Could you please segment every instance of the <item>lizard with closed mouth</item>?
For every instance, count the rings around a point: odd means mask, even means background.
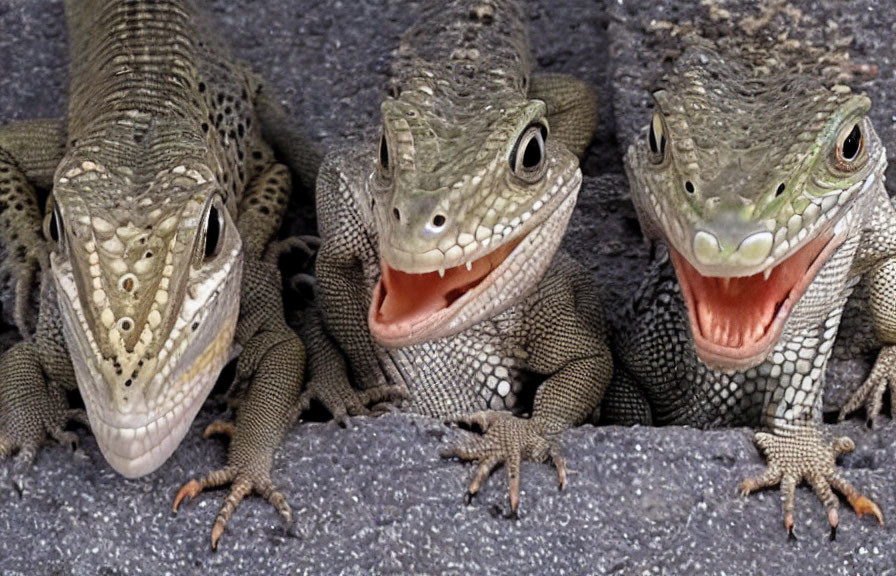
[[[839,523],[837,489],[860,515],[870,513],[883,523],[880,508],[855,488],[837,469],[836,458],[856,447],[848,436],[829,440],[820,428],[823,378],[846,302],[858,280],[871,285],[870,311],[877,335],[884,344],[871,376],[849,406],[853,406],[882,393],[887,380],[892,378],[896,322],[892,296],[896,278],[896,214],[884,186],[886,152],[869,119],[870,99],[840,82],[848,78],[837,56],[799,41],[762,43],[763,34],[733,30],[706,35],[683,27],[665,38],[678,45],[663,76],[652,91],[653,118],[625,155],[626,170],[642,229],[649,240],[661,242],[646,279],[619,323],[613,343],[618,369],[602,415],[612,421],[712,426],[731,425],[761,426],[754,439],[767,461],[767,471],[740,484],[741,494],[780,484],[785,527],[793,537],[795,488],[805,480],[823,501],[833,538]],[[722,29],[722,17],[717,14],[712,26]],[[772,15],[755,21],[760,28]]]
[[[570,77],[532,74],[524,13],[517,3],[503,0],[427,2],[417,22],[403,37],[394,62],[390,96],[381,105],[382,131],[377,145],[363,145],[329,155],[322,166],[317,186],[319,229],[323,241],[316,263],[321,315],[309,328],[309,384],[302,404],[318,399],[336,416],[364,413],[368,404],[406,394],[405,410],[465,423],[483,431],[449,448],[443,455],[479,462],[467,494],[474,495],[498,465],[506,465],[512,514],[519,506],[521,460],[552,461],[564,487],[567,471],[556,440],[564,429],[583,422],[598,404],[612,372],[600,304],[590,274],[558,249],[582,183],[577,156],[583,153],[596,123],[596,102],[590,88]]]
[[[78,438],[64,427],[72,419],[88,423],[108,464],[127,478],[143,476],[159,468],[179,445],[227,361],[241,349],[231,396],[239,401],[235,423],[216,422],[205,431],[231,436],[228,465],[182,487],[174,505],[205,488],[232,484],[211,531],[214,548],[235,508],[252,490],[265,497],[288,522],[291,508],[270,479],[271,457],[295,414],[304,373],[304,346],[284,320],[276,249],[271,242],[280,225],[292,186],[289,168],[277,159],[269,142],[283,144],[296,169],[314,166],[314,155],[285,131],[284,113],[263,84],[244,65],[234,62],[189,1],[75,0],[66,3],[71,63],[68,118],[21,122],[0,127],[0,243],[5,247],[4,282],[13,289],[12,315],[26,339],[0,357],[0,456],[18,452],[16,468],[27,468],[46,437],[73,444]],[[27,321],[28,293],[40,273],[39,319],[32,334]],[[78,389],[87,411],[69,409],[65,392]],[[49,191],[44,217],[38,203],[37,189]]]

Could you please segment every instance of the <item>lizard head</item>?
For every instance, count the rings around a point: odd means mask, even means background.
[[[382,345],[397,347],[452,335],[512,305],[536,286],[550,263],[566,229],[582,179],[577,157],[551,135],[544,101],[527,99],[518,86],[461,98],[448,83],[423,83],[405,90],[398,99],[382,103],[383,129],[377,166],[367,181],[378,236],[382,273],[373,295],[368,321],[372,335]]]
[[[65,335],[91,426],[106,460],[122,475],[134,477],[149,473],[162,464],[178,446],[228,358],[235,326],[242,262],[242,244],[213,172],[201,165],[182,165],[160,172],[148,182],[133,181],[130,169],[114,170],[72,151],[57,171],[51,204],[45,222],[45,234],[52,242],[51,264]]]
[[[631,145],[625,159],[635,204],[646,236],[667,241],[689,315],[697,355],[710,367],[728,370],[744,370],[764,360],[777,343],[791,312],[834,252],[858,227],[857,207],[883,182],[885,151],[868,118],[870,100],[844,86],[824,87],[818,79],[789,70],[761,73],[758,65],[723,57],[704,47],[690,47],[676,63],[675,71],[654,94],[654,115],[641,140]]]

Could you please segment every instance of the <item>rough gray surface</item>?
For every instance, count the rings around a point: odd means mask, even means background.
[[[785,574],[895,574],[894,530],[844,512],[837,541],[829,543],[822,506],[807,490],[799,490],[796,543],[785,539],[777,491],[742,500],[734,494],[740,479],[763,469],[746,429],[704,432],[680,428],[636,429],[581,427],[563,437],[571,472],[569,490],[559,494],[548,466],[524,465],[520,520],[507,520],[504,476],[499,472],[470,507],[461,498],[472,468],[438,458],[438,452],[459,432],[430,420],[393,415],[376,420],[356,419],[348,431],[329,423],[298,425],[289,435],[274,464],[273,478],[290,498],[297,519],[292,534],[286,533],[270,506],[251,498],[236,513],[217,553],[208,550],[209,531],[223,492],[205,495],[172,518],[169,505],[179,484],[225,462],[225,444],[198,439],[201,428],[221,413],[211,402],[171,460],[153,475],[137,480],[123,480],[104,463],[89,432],[79,431],[86,458],[75,458],[59,445],[46,448],[22,486],[12,482],[9,465],[0,465],[0,574],[232,574],[328,573]],[[388,72],[389,53],[414,16],[416,4],[383,0],[331,2],[218,2],[212,14],[237,55],[250,61],[273,82],[290,110],[324,146],[334,146],[375,126]],[[533,1],[531,39],[541,67],[573,73],[595,84],[602,92],[602,126],[584,164],[585,184],[566,246],[607,290],[611,310],[637,282],[646,261],[621,168],[613,118],[620,116],[624,140],[646,119],[646,113],[610,97],[608,25],[612,19],[616,60],[637,54],[638,42],[619,53],[621,39],[635,37],[643,22],[671,7],[671,2],[607,2],[587,0]],[[0,49],[5,67],[0,82],[0,120],[64,113],[65,37],[60,3],[1,0],[0,5]],[[854,437],[859,449],[844,459],[845,474],[880,504],[889,520],[896,507],[896,425],[872,432],[854,421],[829,430]],[[893,78],[889,64],[896,49],[888,43],[894,15],[881,25],[883,3],[862,2],[839,17],[841,26],[853,25],[865,53],[881,66],[881,77],[870,84],[876,101],[884,102]],[[891,111],[877,102],[874,117],[893,151]],[[9,329],[0,335],[0,350],[16,339]]]

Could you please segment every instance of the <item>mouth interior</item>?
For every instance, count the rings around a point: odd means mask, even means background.
[[[381,264],[382,274],[380,282],[379,300],[374,302],[377,321],[383,324],[411,324],[448,308],[464,295],[478,286],[505,260],[519,243],[519,240],[501,246],[490,253],[470,263],[470,269],[464,264],[446,269],[441,277],[438,271],[417,274],[399,271],[389,266],[384,260]]]
[[[744,277],[723,277],[703,276],[681,255],[672,249],[673,262],[691,313],[692,330],[704,339],[717,346],[728,348],[738,348],[759,344],[767,334],[776,316],[785,304],[788,312],[803,294],[814,276],[813,264],[829,242],[830,237],[821,236],[812,241],[773,268],[767,279],[764,272]]]

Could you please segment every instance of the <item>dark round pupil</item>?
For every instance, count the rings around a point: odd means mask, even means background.
[[[529,141],[524,151],[522,162],[522,166],[527,169],[532,169],[537,167],[541,162],[542,156],[541,145],[536,137],[532,137]]]
[[[854,125],[852,130],[844,141],[842,148],[842,157],[846,160],[853,160],[858,154],[861,141],[861,132],[858,125]]]
[[[59,223],[57,215],[57,211],[54,209],[51,215],[49,230],[51,237],[54,242],[58,242],[60,237]]]
[[[384,134],[381,139],[380,148],[380,158],[381,166],[385,169],[389,169],[389,158],[387,142]]]
[[[221,226],[219,214],[217,208],[213,206],[210,210],[207,223],[204,254],[206,258],[212,258],[217,254],[219,241],[221,234]]]

